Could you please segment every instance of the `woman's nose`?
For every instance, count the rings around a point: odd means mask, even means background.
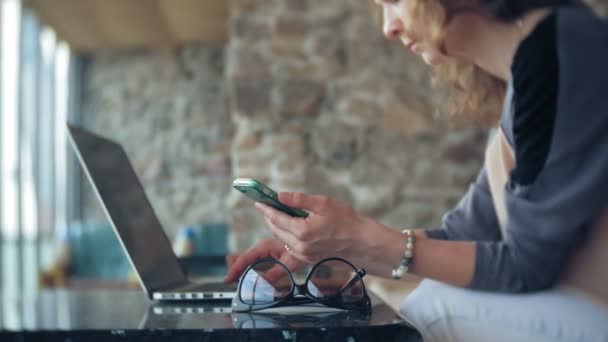
[[[384,29],[384,34],[387,39],[397,39],[401,37],[403,35],[404,31],[404,27],[402,22],[400,18],[395,17],[393,18],[387,18],[387,20],[385,20]]]

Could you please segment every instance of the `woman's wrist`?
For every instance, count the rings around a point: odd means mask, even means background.
[[[412,263],[413,257],[413,253],[415,241],[413,230],[408,228],[402,231],[406,238],[406,248],[403,254],[403,256],[400,262],[392,271],[392,277],[397,280],[401,279],[409,270]]]
[[[413,259],[408,272],[417,277],[433,279],[461,287],[466,287],[472,280],[475,269],[475,246],[474,242],[461,241],[457,242],[436,240],[428,238],[424,230],[415,228],[414,233],[415,242],[413,250]],[[401,231],[387,227],[378,223],[370,223],[367,227],[356,233],[360,236],[356,254],[351,259],[358,267],[362,267],[371,274],[387,278],[392,278],[392,271],[400,264],[406,250],[407,238]],[[404,279],[414,279],[406,275]]]
[[[370,220],[357,235],[357,247],[353,251],[353,260],[357,262],[370,273],[376,275],[386,277],[390,277],[393,268],[400,263],[406,248],[406,238],[401,232]]]

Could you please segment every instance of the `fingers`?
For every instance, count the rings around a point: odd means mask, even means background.
[[[255,205],[262,213],[267,224],[276,238],[281,241],[290,248],[290,253],[300,260],[311,261],[314,253],[314,247],[317,237],[318,239],[317,229],[313,226],[309,220],[301,218],[294,218],[275,209],[259,203]]]
[[[287,251],[286,255],[292,256],[299,260],[303,262],[310,263],[314,263],[316,258],[316,251],[313,244],[309,242],[305,242],[295,237],[289,233],[273,224],[266,219],[269,226],[274,236],[286,245],[282,247],[284,247]],[[291,267],[287,265],[285,266]]]
[[[283,192],[279,194],[279,200],[286,205],[291,207],[303,209],[312,213],[320,215],[325,214],[327,210],[330,201],[328,197],[312,195],[307,195],[302,193],[294,192]]]
[[[262,213],[264,217],[276,227],[287,232],[294,236],[299,236],[299,232],[305,231],[306,228],[305,219],[301,218],[295,218],[288,215],[280,211],[270,207],[261,203],[256,203],[256,208]]]
[[[275,284],[279,282],[279,280],[281,280],[287,277],[289,277],[289,273],[281,266],[277,265],[272,268],[264,273],[263,277],[271,284]]]
[[[226,264],[229,269],[239,257],[240,257],[241,253],[235,253],[226,256]]]
[[[271,256],[271,250],[269,245],[264,241],[251,249],[243,253],[230,265],[226,276],[224,280],[225,283],[230,283],[235,282],[244,271],[249,266],[255,262],[256,260]]]
[[[293,255],[287,253],[283,253],[279,259],[278,257],[278,261],[287,267],[288,271],[292,272],[296,272],[306,266],[306,263],[299,260]],[[277,266],[268,271],[264,274],[264,278],[272,284],[274,284],[286,277],[289,277],[288,273],[285,271],[283,267]]]
[[[291,249],[295,249],[296,246],[300,243],[297,238],[287,231],[283,230],[276,225],[272,222],[267,217],[263,217],[266,223],[271,230],[274,236],[288,247],[289,247],[291,252],[295,253],[295,251],[291,251]]]
[[[296,272],[303,268],[306,264],[307,263],[301,261],[290,255],[286,253],[278,260],[283,264],[292,272]]]
[[[224,283],[228,283],[227,284],[235,282],[245,270],[246,266],[245,267],[241,266],[245,263],[239,263],[235,262],[231,266],[230,265],[226,276],[224,279]]]

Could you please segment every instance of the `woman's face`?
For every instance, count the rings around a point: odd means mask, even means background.
[[[400,40],[403,45],[414,54],[420,55],[423,60],[428,64],[433,65],[440,63],[443,55],[436,46],[432,43],[430,32],[425,29],[424,23],[417,22],[411,16],[406,5],[407,0],[374,0],[376,4],[382,7],[383,13],[383,31],[386,38],[394,40]]]

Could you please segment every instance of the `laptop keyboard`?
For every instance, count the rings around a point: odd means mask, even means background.
[[[237,289],[237,284],[227,284],[219,282],[216,283],[192,284],[189,286],[181,288],[174,292],[235,292]]]
[[[213,283],[209,283],[205,284],[201,284],[195,288],[197,289],[197,290],[205,292],[233,292],[237,290],[237,284],[214,283]]]

